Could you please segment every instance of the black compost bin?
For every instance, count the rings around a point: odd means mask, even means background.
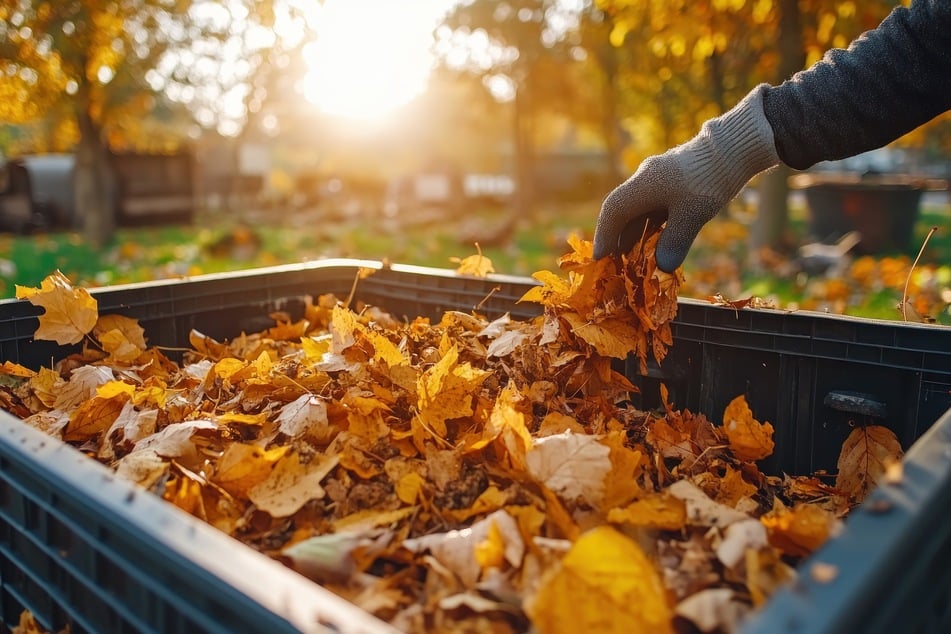
[[[790,185],[804,191],[809,213],[809,234],[819,241],[832,243],[851,231],[858,231],[862,238],[855,251],[862,254],[873,254],[891,251],[904,251],[910,248],[922,193],[934,186],[930,180],[901,175],[869,174],[804,174],[793,178]]]

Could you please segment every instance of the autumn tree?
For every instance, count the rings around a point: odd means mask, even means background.
[[[597,0],[589,9],[609,15],[613,27],[608,36],[612,45],[629,51],[628,62],[622,69],[617,83],[625,97],[619,115],[631,133],[630,169],[645,157],[689,139],[706,119],[723,113],[760,82],[777,84],[820,58],[829,48],[844,47],[862,32],[875,27],[895,5],[891,1],[811,0]],[[760,209],[751,236],[751,249],[780,246],[786,225],[788,168],[779,168],[760,177]]]
[[[114,232],[114,207],[117,185],[109,161],[109,149],[131,145],[142,136],[147,114],[163,109],[166,117],[177,111],[174,104],[188,103],[197,123],[208,126],[237,117],[253,97],[246,87],[246,80],[264,60],[259,52],[274,41],[268,39],[268,28],[274,18],[272,4],[234,2],[226,5],[200,0],[126,0],[122,2],[17,0],[0,6],[0,58],[6,60],[0,87],[0,120],[22,124],[46,117],[69,123],[76,135],[74,181],[76,218],[81,222],[84,235],[92,245],[103,246]]]
[[[535,202],[534,181],[537,124],[541,114],[565,101],[558,96],[565,86],[561,74],[570,57],[565,40],[565,29],[559,29],[559,18],[565,10],[555,0],[514,0],[503,2],[491,0],[476,0],[470,3],[458,5],[445,19],[441,52],[444,60],[482,77],[485,84],[502,99],[510,100],[512,108],[512,142],[514,154],[518,217],[529,214]]]

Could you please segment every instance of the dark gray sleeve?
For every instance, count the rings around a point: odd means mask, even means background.
[[[847,50],[832,50],[819,62],[776,87],[768,88],[764,98],[765,114],[773,129],[777,152],[783,163],[798,169],[805,169],[820,161],[840,159],[883,146],[951,108],[951,0],[915,0],[909,8],[895,8],[877,29],[862,34]]]

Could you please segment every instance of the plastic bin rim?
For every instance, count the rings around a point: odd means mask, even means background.
[[[378,271],[390,270],[394,272],[431,277],[465,279],[526,286],[537,286],[540,282],[527,276],[494,273],[481,277],[460,274],[453,269],[408,264],[386,263],[376,260],[349,258],[330,258],[301,263],[278,265],[147,281],[88,288],[92,296],[119,291],[132,291],[153,288],[174,287],[183,284],[247,278],[285,273],[338,268],[366,268]],[[727,311],[823,320],[831,322],[846,322],[854,324],[883,325],[914,329],[945,331],[949,326],[937,324],[897,321],[826,313],[817,311],[758,308],[746,307],[739,309],[728,306],[721,306],[702,299],[680,297],[678,303],[682,305]],[[0,299],[0,306],[25,301],[14,298]]]

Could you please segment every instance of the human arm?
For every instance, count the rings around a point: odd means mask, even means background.
[[[657,244],[657,263],[662,270],[671,271],[681,264],[700,229],[755,175],[781,161],[800,170],[819,161],[845,157],[886,144],[951,107],[951,21],[951,3],[946,0],[917,0],[908,8],[896,8],[878,28],[861,36],[846,50],[833,50],[821,61],[776,87],[760,85],[727,114],[706,122],[697,136],[684,144],[643,162],[634,175],[611,192],[602,204],[595,235],[594,255],[598,258],[625,249],[622,238],[628,225],[642,225],[646,216],[667,216],[667,225]]]

